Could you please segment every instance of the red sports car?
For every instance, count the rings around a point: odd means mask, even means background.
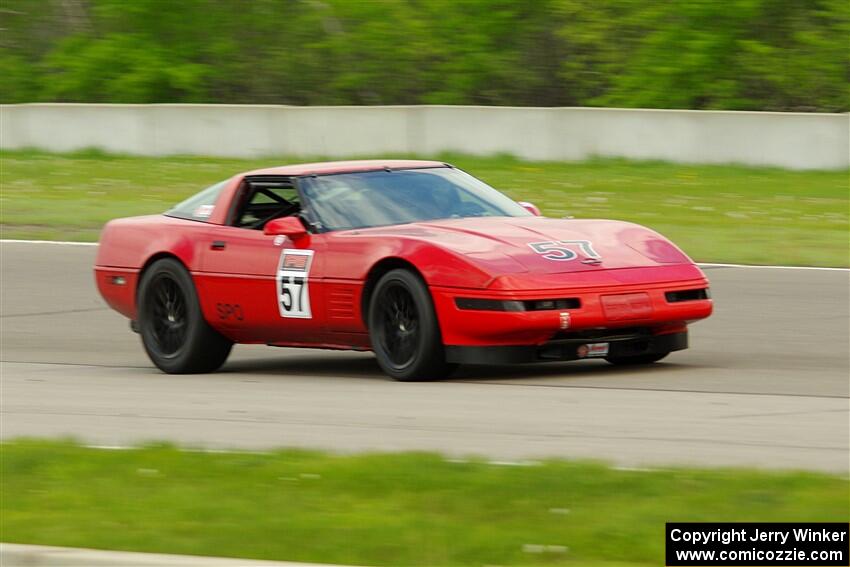
[[[652,230],[629,222],[543,218],[532,204],[518,204],[481,181],[448,164],[431,161],[374,160],[293,165],[248,172],[209,187],[163,214],[114,220],[103,229],[95,267],[97,286],[109,305],[130,319],[153,363],[167,373],[211,372],[223,365],[234,343],[260,343],[274,346],[372,350],[385,373],[398,380],[427,380],[445,376],[459,364],[500,364],[602,358],[614,364],[649,364],[688,346],[687,324],[712,314],[706,276],[680,249]]]

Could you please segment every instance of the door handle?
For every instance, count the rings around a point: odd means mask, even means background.
[[[212,250],[224,250],[226,246],[226,242],[221,240],[216,240],[212,242],[211,247]]]

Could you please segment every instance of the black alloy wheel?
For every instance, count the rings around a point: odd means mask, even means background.
[[[164,372],[174,374],[213,372],[226,361],[234,343],[209,326],[203,317],[196,289],[188,271],[177,259],[163,258],[155,262],[143,272],[138,289],[138,326],[144,347],[151,361]]]
[[[186,300],[179,286],[169,274],[160,272],[150,285],[150,292],[153,296],[148,303],[149,312],[147,316],[151,322],[154,344],[162,357],[174,357],[184,345],[188,326],[186,308]]]
[[[453,371],[456,365],[446,363],[444,350],[439,327],[429,291],[419,276],[406,269],[396,269],[387,273],[378,281],[371,298],[368,310],[368,324],[371,343],[379,364],[384,372],[397,380],[406,381],[434,380],[445,377]]]
[[[391,281],[386,287],[381,301],[378,305],[380,315],[377,321],[377,333],[383,350],[395,366],[402,367],[408,365],[414,357],[419,340],[419,315],[411,295],[407,288],[398,281]]]

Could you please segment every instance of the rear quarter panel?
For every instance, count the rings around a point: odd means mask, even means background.
[[[168,255],[178,258],[192,273],[198,269],[203,235],[210,229],[207,223],[173,218],[161,215],[111,220],[102,231],[95,264],[95,277],[97,288],[107,303],[115,310],[132,319],[136,318],[136,290],[140,272],[147,262],[157,255]],[[124,278],[123,286],[118,284],[119,278]]]

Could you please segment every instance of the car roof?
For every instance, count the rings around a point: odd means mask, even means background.
[[[244,176],[267,175],[278,175],[291,176],[331,174],[380,170],[385,169],[406,169],[436,167],[445,167],[449,164],[437,161],[419,160],[376,159],[370,160],[337,161],[296,164],[260,169],[246,172]]]

